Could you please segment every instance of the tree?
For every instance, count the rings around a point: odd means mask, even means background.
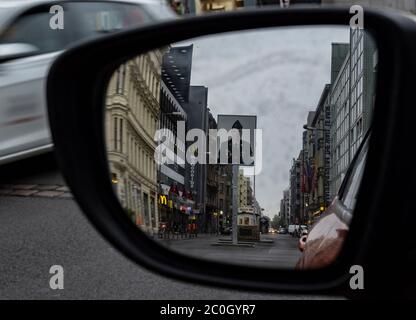
[[[283,218],[279,215],[274,215],[273,220],[272,218],[271,224],[272,228],[277,229],[280,227],[287,227],[285,222]]]
[[[271,224],[272,228],[277,229],[279,228],[280,224],[280,220],[281,220],[279,216],[278,215],[274,215],[273,220],[272,218]]]

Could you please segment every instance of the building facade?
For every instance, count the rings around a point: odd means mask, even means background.
[[[321,0],[322,5],[351,5],[353,4],[367,6],[375,6],[386,7],[401,10],[412,12],[416,13],[416,0]]]
[[[286,227],[291,223],[290,216],[290,191],[291,190],[287,189],[283,191],[283,197],[281,200],[280,205],[280,209],[279,216],[281,217],[283,224],[284,227]]]
[[[244,0],[189,0],[189,7],[190,13],[200,14],[204,13],[213,12],[232,11],[244,7]]]
[[[347,170],[365,134],[370,127],[374,101],[375,74],[376,70],[377,53],[375,45],[371,37],[361,29],[355,29],[350,31],[350,44],[338,44],[339,48],[336,48],[333,44],[333,59],[339,59],[340,47],[344,58],[339,70],[332,70],[336,75],[332,81],[330,94],[331,114],[331,157],[330,192],[331,198],[335,196],[341,184]],[[337,67],[339,63],[333,61],[333,66]]]
[[[159,104],[161,81],[161,68],[163,52],[158,49],[131,60],[119,67],[114,74],[109,84],[106,101],[106,135],[108,156],[112,182],[116,193],[127,213],[134,223],[146,231],[153,232],[158,230],[158,219],[157,197],[158,189],[156,164],[154,160],[155,145],[154,136],[158,127],[160,112]]]
[[[232,166],[228,165],[218,165],[218,208],[220,212],[220,227],[222,228],[231,226],[232,208],[232,196],[231,192],[232,178]]]
[[[292,160],[292,166],[290,170],[290,220],[290,224],[299,223],[301,218],[301,210],[302,206],[301,197],[301,166],[302,152],[300,152],[298,158]]]
[[[165,153],[169,161],[158,166],[159,198],[159,206],[160,218],[168,230],[178,232],[185,232],[193,214],[194,202],[191,194],[185,183],[186,171],[189,170],[189,163],[186,162],[185,135],[187,130],[188,116],[182,105],[188,102],[192,59],[192,45],[188,46],[184,46],[170,47],[163,56],[162,67],[162,80],[160,94],[160,129],[164,137],[169,141],[169,150]]]
[[[325,210],[331,201],[329,189],[330,185],[330,163],[331,159],[330,138],[331,119],[329,97],[330,85],[326,84],[322,93],[316,109],[313,113],[310,113],[306,125],[304,151],[304,157],[308,157],[303,166],[303,183],[305,183],[301,191],[307,194],[307,200],[305,200],[305,214],[307,217],[307,222],[312,223],[315,217]]]
[[[195,202],[195,208],[194,212],[196,220],[198,224],[199,230],[204,230],[207,224],[206,209],[206,189],[207,169],[208,169],[207,165],[198,163],[190,163],[189,167],[186,171],[186,187],[191,193]],[[207,107],[208,95],[208,89],[204,86],[190,86],[189,91],[189,102],[182,104],[188,116],[188,121],[187,126],[188,130],[196,129],[200,129],[207,133],[209,111]],[[196,157],[198,153],[193,142],[186,142],[186,148],[188,153],[193,153]]]
[[[220,221],[219,198],[218,200],[219,186],[219,170],[220,166],[216,164],[208,164],[205,165],[206,169],[206,192],[205,207],[206,225],[204,226],[205,232],[219,232]],[[206,133],[206,146],[209,146],[210,136],[212,135],[215,140],[217,136],[212,134],[216,131],[210,131],[217,129],[217,122],[212,114],[208,109],[208,124],[207,126],[208,130]],[[208,153],[206,159],[208,163],[209,158]]]
[[[242,169],[239,170],[238,183],[238,211],[240,212],[245,211],[245,209],[249,206],[248,199],[248,194],[250,182],[249,178],[244,176],[243,171]]]
[[[416,13],[416,0],[169,0],[172,9],[179,14],[200,14],[208,12],[217,12],[235,10],[245,7],[262,6],[267,6],[269,5],[286,7],[300,5],[357,5],[379,7],[384,7]]]

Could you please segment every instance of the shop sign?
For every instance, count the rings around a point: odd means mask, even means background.
[[[168,203],[167,197],[164,195],[159,195],[159,204],[164,205],[166,206]]]

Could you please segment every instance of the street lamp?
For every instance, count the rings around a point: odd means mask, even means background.
[[[166,113],[162,113],[165,115],[182,115],[182,113],[178,111],[174,111],[176,112]]]
[[[326,132],[331,130],[328,129],[324,129],[308,126],[306,123],[303,127],[303,129],[313,131],[319,131]]]
[[[162,115],[168,118],[176,119],[180,118],[178,119],[182,118],[186,120],[187,118],[187,116],[181,112],[179,111],[175,111],[173,112],[162,112]]]

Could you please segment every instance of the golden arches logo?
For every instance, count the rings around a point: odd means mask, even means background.
[[[164,195],[160,195],[159,198],[159,203],[163,205],[167,205],[167,197]]]

